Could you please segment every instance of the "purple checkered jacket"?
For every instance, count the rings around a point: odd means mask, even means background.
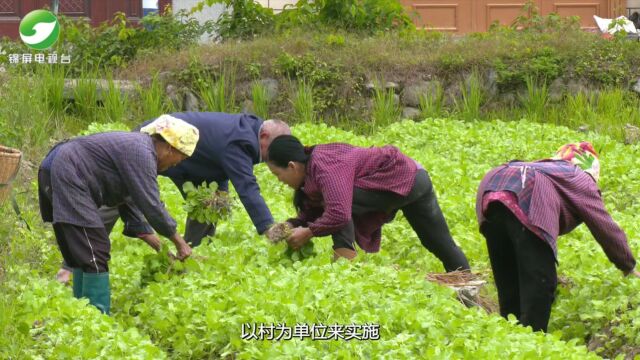
[[[130,197],[141,213],[138,218],[144,217],[159,234],[170,238],[176,231],[176,222],[169,214],[161,201],[157,181],[157,155],[151,138],[148,134],[127,132],[107,132],[72,139],[50,152],[43,162],[42,169],[50,169],[53,194],[53,214],[43,214],[43,220],[55,223],[65,223],[88,228],[100,228],[104,225],[97,209],[103,205],[114,207],[123,204]]]
[[[364,251],[371,252],[379,252],[381,236],[381,226],[394,217],[390,214],[382,213],[368,213],[364,215],[352,215],[352,205],[354,188],[376,191],[389,191],[402,196],[408,195],[414,184],[418,167],[415,161],[403,154],[396,147],[390,146],[365,148],[357,147],[346,144],[335,143],[315,146],[310,154],[310,158],[307,164],[305,181],[302,189],[307,198],[305,205],[297,218],[287,220],[295,226],[307,225],[314,236],[327,236],[340,230],[353,218],[355,229],[355,240]]]
[[[513,161],[492,170],[486,174],[481,183],[477,195],[476,210],[481,232],[485,219],[483,212],[483,198],[486,193],[497,191],[510,191],[516,195],[519,206],[528,217],[529,223],[524,225],[538,227],[545,235],[545,240],[551,247],[557,257],[557,236],[568,233],[583,222],[587,225],[592,234],[601,246],[609,259],[616,267],[625,272],[632,271],[636,262],[629,247],[625,233],[613,220],[605,207],[596,183],[591,176],[570,162],[559,160],[545,160],[537,162],[527,162]]]

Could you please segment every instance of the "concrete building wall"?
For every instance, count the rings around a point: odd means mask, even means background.
[[[624,15],[627,15],[629,17],[635,12],[639,12],[640,14],[640,0],[627,0],[627,5],[626,3],[627,9],[627,13]]]
[[[143,0],[143,8],[152,8],[157,9],[158,7],[158,1],[156,0]]]
[[[225,8],[223,4],[214,4],[214,6],[209,7],[205,6],[202,11],[194,14],[194,16],[201,24],[209,20],[213,20],[214,21],[218,19],[220,15],[224,12]],[[199,0],[173,0],[172,5],[173,11],[176,13],[181,10],[189,11],[201,1]],[[211,41],[210,37],[206,34],[201,37],[200,42],[203,43]]]
[[[285,5],[294,5],[298,1],[294,0],[257,0],[258,3],[265,7],[268,7],[274,9],[274,12],[278,12],[282,11]]]

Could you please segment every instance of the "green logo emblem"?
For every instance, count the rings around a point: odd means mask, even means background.
[[[57,18],[52,12],[45,10],[36,10],[27,14],[22,20],[19,27],[20,36],[23,42],[32,49],[40,50],[44,50],[51,47],[58,39],[60,28]]]

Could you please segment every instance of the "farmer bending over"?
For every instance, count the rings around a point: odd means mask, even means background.
[[[268,148],[269,158],[267,164],[272,173],[282,182],[295,189],[294,203],[299,212],[297,218],[287,220],[294,228],[287,242],[294,249],[300,248],[313,237],[331,235],[333,240],[334,258],[343,257],[350,259],[356,257],[355,242],[366,252],[378,252],[380,247],[382,225],[392,220],[397,211],[401,210],[425,247],[442,261],[446,272],[469,269],[468,261],[459,247],[454,243],[439,205],[429,176],[422,166],[402,153],[394,146],[362,148],[340,143],[318,145],[305,148],[296,137],[290,136],[278,136]]]
[[[160,200],[157,179],[157,171],[165,171],[185,159],[192,154],[199,139],[198,129],[180,120],[165,114],[144,128],[139,133],[121,132],[104,133],[75,138],[57,145],[51,150],[41,165],[38,177],[41,214],[45,222],[52,222],[57,242],[66,264],[73,268],[73,293],[76,298],[85,297],[103,313],[110,314],[110,294],[108,262],[110,258],[110,240],[98,209],[103,205],[114,207],[124,204],[129,197],[141,212],[138,217],[144,216],[158,233],[170,239],[176,246],[178,259],[183,259],[191,255],[191,248],[176,231],[176,223],[167,212]]]
[[[634,269],[636,263],[629,247],[624,233],[607,212],[597,185],[600,169],[598,155],[589,142],[562,146],[553,158],[534,162],[512,161],[488,172],[480,184],[477,196],[476,209],[481,233],[485,236],[498,294],[501,315],[506,318],[508,314],[514,314],[523,326],[531,326],[534,331],[542,330],[546,332],[557,283],[556,266],[557,245],[556,240],[559,235],[568,233],[581,223],[585,223],[608,257],[625,275],[632,274],[640,276]]]

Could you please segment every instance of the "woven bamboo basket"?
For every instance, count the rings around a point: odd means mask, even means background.
[[[20,165],[22,154],[19,150],[2,146],[0,144],[0,204],[2,204],[9,196],[11,189],[11,184],[18,172]]]

